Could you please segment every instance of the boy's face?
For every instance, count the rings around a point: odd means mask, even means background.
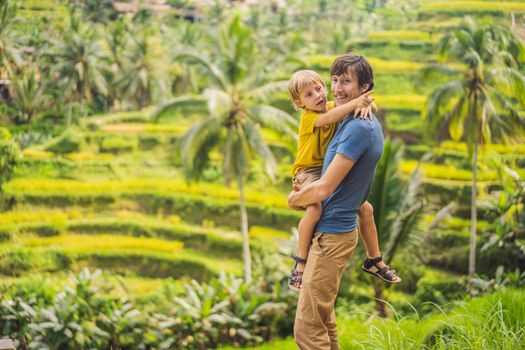
[[[303,109],[312,111],[322,113],[326,112],[327,92],[325,86],[319,82],[311,84],[302,90],[299,95],[299,100],[297,104]]]
[[[339,106],[349,101],[358,97],[363,93],[365,89],[359,87],[359,83],[357,78],[355,74],[351,71],[347,69],[347,72],[341,75],[333,75],[331,79],[331,86],[332,92],[334,96],[335,106]]]

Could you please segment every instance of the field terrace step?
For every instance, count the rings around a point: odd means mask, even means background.
[[[157,278],[164,278],[168,277],[177,278],[187,276],[201,281],[206,280],[222,271],[230,273],[240,274],[241,270],[240,260],[227,259],[223,258],[218,259],[189,250],[183,248],[183,243],[142,237],[120,237],[108,234],[91,236],[85,235],[67,235],[39,238],[19,238],[15,244],[0,244],[0,273],[9,276],[19,276],[27,273],[60,271],[65,270],[78,270],[86,266],[93,268],[100,268],[118,273]]]
[[[204,221],[213,222],[219,226],[235,228],[239,228],[239,208],[238,195],[235,190],[216,186],[217,191],[211,186],[195,186],[191,188],[183,186],[169,186],[170,181],[147,181],[147,186],[133,186],[127,181],[90,183],[75,181],[41,180],[18,179],[6,184],[5,189],[6,194],[13,197],[19,207],[26,205],[46,207],[66,208],[72,206],[78,206],[89,207],[95,210],[114,210],[130,208],[143,213],[167,216],[175,214],[180,216],[183,221],[199,224]],[[286,195],[282,194],[247,192],[246,197],[250,225],[265,226],[285,231],[289,231],[291,227],[295,227],[303,214],[292,210],[286,207]]]

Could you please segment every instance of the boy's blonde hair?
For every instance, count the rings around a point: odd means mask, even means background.
[[[310,85],[315,83],[319,83],[325,86],[324,82],[319,74],[311,70],[301,70],[294,73],[291,77],[288,84],[288,91],[294,107],[297,111],[303,109],[297,103],[297,101],[300,101],[300,94],[304,89]]]

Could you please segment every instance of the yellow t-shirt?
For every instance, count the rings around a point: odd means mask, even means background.
[[[315,123],[320,114],[313,111],[306,110],[301,112],[299,130],[299,136],[297,156],[292,168],[292,176],[294,176],[301,170],[305,168],[318,167],[322,166],[326,149],[338,126],[338,123],[334,123],[321,127],[315,127]],[[334,109],[334,102],[328,102],[327,105],[328,110]]]

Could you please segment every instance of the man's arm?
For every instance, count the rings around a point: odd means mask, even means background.
[[[320,179],[306,186],[300,191],[292,191],[288,198],[288,203],[290,207],[295,208],[305,207],[312,204],[322,201],[330,196],[352,168],[355,163],[355,161],[339,153],[337,153],[326,171]]]

